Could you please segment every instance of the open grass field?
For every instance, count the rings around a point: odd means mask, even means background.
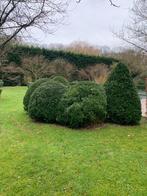
[[[111,125],[107,124],[103,127],[92,130],[73,130],[59,126],[33,122],[23,110],[22,100],[27,87],[15,87],[13,88],[4,88],[0,100],[0,196],[15,196],[19,195],[24,196],[76,196],[80,195],[85,196],[97,196],[114,195],[123,196],[127,195],[136,196],[147,196],[147,120],[142,120],[141,126],[126,126]]]

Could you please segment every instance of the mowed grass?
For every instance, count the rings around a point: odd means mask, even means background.
[[[76,196],[80,195],[85,196],[118,195],[147,196],[147,122],[144,118],[140,126],[120,126],[107,124],[100,128],[84,130],[72,130],[64,127],[53,125],[33,122],[23,110],[22,100],[27,87],[15,87],[13,88],[4,88],[0,100],[0,196],[15,196],[19,195],[24,196],[70,196]]]

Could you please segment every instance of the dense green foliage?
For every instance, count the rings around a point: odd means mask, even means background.
[[[59,82],[55,81],[47,81],[39,86],[33,93],[30,99],[28,108],[28,112],[31,118],[32,118],[39,121],[49,122],[51,123],[56,122],[56,118],[58,110],[58,105],[61,98],[66,89],[66,86]]]
[[[39,85],[39,86],[35,85],[35,90],[33,87],[33,92],[30,97],[27,101],[27,106],[28,112],[30,117],[36,120],[41,121],[53,123],[56,122],[74,128],[82,127],[94,124],[95,123],[99,123],[103,122],[106,116],[106,97],[105,92],[103,87],[93,82],[75,82],[70,84],[62,77],[53,77],[55,78],[50,78],[50,80]],[[33,85],[27,91],[30,92],[30,89]],[[28,93],[25,94],[28,96]]]
[[[119,63],[116,67],[112,72],[106,83],[105,87],[107,96],[107,105],[108,119],[112,122],[116,123],[129,125],[138,124],[141,118],[141,107],[140,100],[135,87],[134,85],[128,69],[124,64]]]
[[[26,92],[26,93],[23,100],[24,108],[27,112],[28,111],[28,107],[30,98],[33,93],[37,87],[41,85],[43,83],[49,80],[50,79],[45,78],[41,78],[43,79],[40,79],[31,84]]]
[[[21,64],[21,58],[24,56],[31,56],[40,55],[44,56],[47,60],[52,61],[60,58],[64,59],[70,63],[76,66],[78,67],[76,68],[84,68],[90,65],[101,64],[105,64],[109,66],[113,64],[114,62],[118,62],[119,61],[113,58],[101,56],[94,56],[79,54],[77,54],[65,51],[57,50],[52,50],[41,48],[25,46],[17,46],[13,48],[12,48],[11,52],[9,52],[7,56],[8,62],[13,62],[17,64]]]
[[[8,62],[11,63],[12,62],[16,64],[16,65],[20,65],[22,62],[22,60],[20,54],[18,53],[19,52],[12,49],[9,53],[8,51],[7,58]]]
[[[74,128],[82,127],[96,123],[100,123],[101,121],[102,123],[105,118],[106,114],[106,96],[103,87],[96,84],[97,83],[91,82],[77,82],[69,87],[69,88],[62,98],[59,104],[59,110],[57,118],[57,121],[62,124]]]

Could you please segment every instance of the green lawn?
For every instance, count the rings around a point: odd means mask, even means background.
[[[15,196],[19,195],[24,196],[59,196],[76,196],[80,195],[89,196],[113,195],[124,196],[126,195],[137,196],[147,195],[147,122],[144,118],[140,126],[129,127],[112,125],[107,124],[103,127],[92,130],[73,130],[59,126],[46,124],[36,123],[31,120],[23,110],[22,100],[26,89],[25,87],[15,87],[13,88],[4,88],[0,101],[0,196]]]

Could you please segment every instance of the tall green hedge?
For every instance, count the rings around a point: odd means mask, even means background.
[[[119,61],[113,58],[101,56],[92,56],[88,55],[78,54],[73,53],[59,50],[53,50],[42,48],[37,47],[21,46],[16,46],[11,49],[11,53],[10,51],[7,56],[8,62],[13,62],[17,64],[21,63],[21,58],[24,56],[29,56],[42,55],[47,59],[51,61],[56,59],[58,58],[62,58],[66,60],[70,63],[73,64],[79,68],[84,68],[90,65],[101,64],[105,64],[109,66],[113,64],[114,62],[118,62]]]
[[[107,98],[107,108],[108,120],[112,122],[120,124],[131,125],[138,124],[141,118],[141,106],[139,97],[136,89],[128,69],[126,65],[119,63],[116,67],[112,72],[105,85],[105,87]]]

